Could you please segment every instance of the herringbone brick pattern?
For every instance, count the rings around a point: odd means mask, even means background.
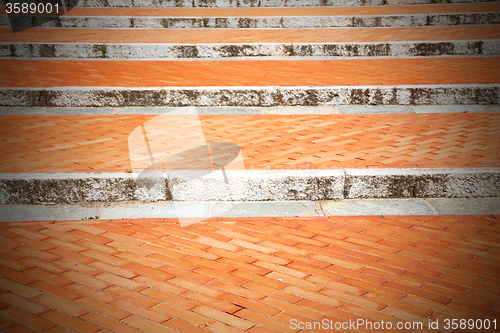
[[[119,60],[105,61],[83,60],[0,60],[0,87],[165,87],[180,86],[184,87],[203,86],[217,87],[224,86],[311,86],[386,85],[481,84],[498,84],[500,79],[500,57],[435,57],[429,58],[351,59],[319,60],[261,60],[189,61]]]
[[[231,142],[238,145],[242,152],[246,169],[369,168],[496,167],[500,166],[500,114],[490,113],[472,114],[401,114],[379,115],[301,115],[290,116],[270,115],[244,115],[230,116],[205,115],[198,117],[205,139],[210,142]],[[131,171],[128,139],[133,130],[155,117],[154,115],[45,115],[41,116],[1,116],[0,151],[1,155],[0,172],[46,172],[101,171]],[[175,125],[188,120],[193,116],[171,116],[162,119]],[[165,133],[173,131],[166,124]]]
[[[442,326],[445,319],[495,320],[500,318],[500,227],[498,216],[373,216],[369,217],[259,218],[216,218],[184,228],[169,219],[18,222],[0,224],[0,329],[4,332],[67,332],[64,328],[78,332],[243,332],[298,332],[290,324],[292,320],[299,322],[338,322],[364,320],[372,322],[408,323],[422,322],[424,329],[410,328],[409,332],[436,331],[427,328],[429,321],[440,320],[440,332],[452,332]],[[361,327],[344,331],[368,332],[373,330]]]

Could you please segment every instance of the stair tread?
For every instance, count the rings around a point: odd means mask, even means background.
[[[500,163],[500,113],[452,114],[326,115],[259,115],[199,115],[163,115],[158,118],[162,134],[157,143],[153,134],[148,135],[150,147],[164,147],[165,137],[174,135],[176,146],[192,147],[191,136],[178,132],[176,125],[199,121],[205,140],[231,142],[239,146],[242,152],[246,169],[315,168],[329,169],[348,168],[391,168],[498,167]],[[130,170],[129,140],[132,132],[146,122],[155,119],[155,115],[19,115],[1,117],[2,129],[0,136],[0,151],[7,153],[0,163],[0,172],[57,172],[92,171],[121,171]],[[169,153],[152,149],[158,154]]]
[[[433,58],[348,59],[326,60],[228,60],[220,61],[134,60],[0,60],[0,67],[4,69],[0,74],[0,87],[65,87],[69,86],[92,87],[156,87],[249,86],[352,86],[375,85],[432,85],[455,84],[498,84],[500,80],[500,57],[445,57]]]
[[[0,43],[12,42],[22,43],[163,43],[186,44],[200,44],[257,43],[356,43],[379,42],[420,41],[482,40],[500,39],[500,25],[486,25],[480,26],[419,27],[403,28],[342,28],[320,29],[227,29],[206,30],[202,29],[183,30],[139,29],[71,29],[49,28],[34,28],[15,33],[7,28],[0,28]]]

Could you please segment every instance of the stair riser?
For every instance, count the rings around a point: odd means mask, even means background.
[[[244,28],[317,28],[340,27],[402,27],[435,26],[475,25],[488,24],[500,24],[500,13],[474,13],[472,14],[408,15],[378,16],[339,16],[273,17],[257,17],[241,18],[237,17],[219,18],[210,17],[206,18],[150,17],[73,17],[69,16],[53,17],[51,21],[46,22],[47,18],[41,20],[36,17],[14,17],[11,23],[6,16],[0,17],[0,27],[39,27],[102,28],[161,28],[182,29],[205,28],[227,28],[231,29]]]
[[[75,203],[98,202],[148,201],[214,201],[325,200],[383,198],[459,198],[500,197],[500,173],[497,167],[482,169],[411,169],[333,170],[313,171],[309,170],[291,171],[241,171],[228,174],[227,180],[216,174],[184,182],[182,177],[169,175],[167,179],[163,176],[151,177],[144,179],[132,174],[118,173],[28,174],[23,175],[9,174],[0,175],[0,204]]]
[[[0,58],[9,57],[32,58],[71,58],[94,59],[161,59],[194,58],[205,59],[209,58],[250,57],[376,57],[384,56],[401,57],[454,55],[463,56],[481,55],[485,56],[500,55],[500,42],[496,40],[487,40],[485,41],[424,42],[363,43],[303,44],[200,44],[193,45],[185,44],[102,44],[80,43],[76,44],[64,43],[54,44],[0,43]]]
[[[381,86],[358,87],[349,86],[339,87],[236,87],[154,88],[88,88],[84,87],[58,88],[0,88],[0,106],[61,107],[101,107],[158,106],[176,107],[185,106],[303,106],[330,105],[362,105],[366,104],[375,105],[401,105],[480,104],[484,105],[493,104],[500,104],[500,85],[445,85],[441,86]]]
[[[495,0],[347,0],[343,1],[333,0],[172,0],[86,0],[80,1],[76,0],[72,0],[71,3],[78,4],[79,7],[154,7],[160,8],[175,7],[200,7],[204,8],[217,7],[302,7],[325,6],[366,6],[387,5],[410,4],[435,4],[458,3],[466,3],[495,2]]]

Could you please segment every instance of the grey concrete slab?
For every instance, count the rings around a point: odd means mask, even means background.
[[[411,105],[408,107],[416,113],[470,113],[491,112],[486,106],[482,105]]]
[[[316,203],[311,201],[289,201],[285,202],[279,201],[268,201],[264,202],[211,202],[211,215],[221,217],[247,217],[270,216],[321,216],[322,214],[320,209]]]
[[[50,115],[71,115],[90,114],[103,115],[116,114],[118,110],[114,108],[103,107],[97,108],[75,108],[55,107],[50,108],[46,108],[43,114]]]
[[[261,114],[274,114],[279,115],[310,114],[314,115],[317,114],[338,114],[339,112],[336,106],[311,106],[313,107],[305,106],[294,106],[290,107],[284,106],[279,107],[274,107],[270,108],[268,107],[261,109]]]
[[[330,216],[339,216],[374,215],[433,215],[434,213],[427,205],[423,199],[386,199],[384,200],[349,200],[329,201],[321,203],[322,209],[325,215]]]
[[[205,217],[209,216],[209,202],[192,202],[172,203],[161,202],[163,203],[153,203],[135,204],[118,207],[110,207],[102,209],[102,213],[99,217],[103,219],[141,218],[182,218]]]
[[[71,205],[0,205],[0,222],[14,221],[71,220],[109,219],[158,218],[199,218],[222,217],[297,216],[301,217],[314,216],[349,216],[374,215],[500,215],[500,198],[437,199],[378,199],[323,201],[278,201],[256,202],[193,202],[171,203],[127,203],[104,206],[97,204],[91,206]]]
[[[483,214],[500,215],[500,198],[481,198],[459,199],[433,198],[435,199],[427,199],[427,202],[436,210],[439,215],[476,215]]]
[[[413,113],[407,106],[403,105],[338,105],[339,112],[342,114],[379,114],[396,113],[400,114],[401,113]]]
[[[488,105],[486,106],[489,111],[496,112],[500,112],[500,105]]]
[[[47,108],[45,107],[0,107],[0,115],[30,115],[43,114]]]
[[[30,221],[53,220],[79,220],[99,217],[101,209],[93,207],[85,207],[78,205],[46,205],[48,206],[41,205],[0,205],[0,221]]]

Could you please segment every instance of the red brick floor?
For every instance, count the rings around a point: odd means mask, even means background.
[[[471,114],[449,114],[303,115],[288,116],[274,115],[203,115],[198,118],[205,138],[209,142],[220,141],[236,143],[241,149],[246,169],[298,169],[317,168],[328,169],[351,168],[408,168],[463,167],[500,167],[500,114],[489,113]],[[28,116],[0,116],[0,152],[2,156],[0,163],[0,172],[52,172],[97,171],[131,171],[129,140],[132,131],[157,116],[151,115],[53,115]],[[179,128],[169,128],[168,124],[189,120],[191,116],[172,116],[161,118],[167,123],[158,134],[174,135]]]
[[[498,84],[500,79],[500,57],[460,57],[454,58],[444,57],[438,58],[349,59],[325,60],[259,60],[189,61],[167,60],[163,61],[133,60],[0,60],[0,87],[58,87],[75,86],[98,87],[140,87],[197,86],[313,86],[388,85],[479,84]]]
[[[173,43],[178,44],[221,43],[340,43],[392,42],[403,41],[443,41],[500,39],[500,26],[490,25],[477,26],[422,27],[402,28],[358,28],[324,29],[217,29],[180,30],[154,29],[72,29],[48,28],[30,29],[15,33],[11,32],[10,28],[0,29],[0,42],[51,43]]]
[[[446,319],[471,320],[476,323],[496,320],[497,330],[500,324],[500,226],[498,216],[371,216],[366,217],[260,218],[215,218],[183,228],[171,219],[18,222],[0,223],[0,329],[4,332],[69,332],[63,328],[80,332],[203,332],[296,332],[300,329],[290,329],[290,321],[339,323],[360,320],[371,321],[372,325],[422,322],[424,329],[412,328],[409,332],[436,332],[427,328],[429,321],[439,320],[441,332],[457,331],[443,328]],[[360,327],[346,332],[370,332],[374,330]],[[472,328],[464,331],[491,332]],[[301,330],[319,332],[325,330]]]
[[[65,16],[142,16],[165,17],[255,17],[278,16],[348,16],[387,15],[428,14],[437,14],[442,13],[446,14],[484,12],[500,12],[500,4],[496,3],[477,3],[474,4],[414,5],[396,6],[364,6],[356,7],[352,6],[342,7],[315,7],[295,8],[291,7],[285,8],[87,8],[77,7],[68,12]],[[5,7],[0,7],[0,14],[5,15]]]

